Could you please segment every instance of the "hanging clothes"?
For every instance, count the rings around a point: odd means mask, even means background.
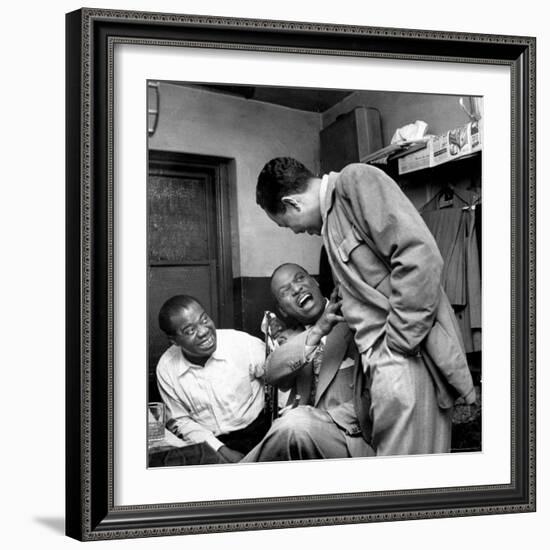
[[[481,279],[480,260],[476,227],[476,206],[479,202],[479,194],[469,191],[456,191],[450,188],[445,188],[421,208],[420,213],[436,240],[444,261],[442,282],[453,308],[462,333],[466,352],[481,351]]]

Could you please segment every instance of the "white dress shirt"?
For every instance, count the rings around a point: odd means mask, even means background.
[[[173,345],[162,355],[157,366],[157,381],[161,396],[167,408],[168,418],[174,421],[171,429],[186,442],[195,443],[206,442],[216,451],[224,444],[215,437],[244,428],[255,420],[262,410],[264,405],[263,382],[257,378],[263,376],[265,357],[265,344],[260,340],[241,331],[217,329],[217,349],[203,366],[192,364],[183,354],[180,347]]]

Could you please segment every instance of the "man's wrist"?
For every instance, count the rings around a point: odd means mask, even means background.
[[[315,324],[310,330],[306,338],[305,345],[310,346],[316,347],[319,343],[324,335],[320,328]]]
[[[219,450],[224,444],[212,434],[205,439],[205,442],[215,451],[219,451]]]

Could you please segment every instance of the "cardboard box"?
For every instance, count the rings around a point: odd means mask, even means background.
[[[482,125],[481,121],[475,121],[449,131],[444,134],[433,137],[428,143],[426,148],[415,152],[398,159],[398,168],[399,174],[403,174],[422,169],[436,166],[482,150]]]
[[[399,158],[398,161],[398,168],[399,174],[403,174],[427,168],[430,166],[431,142],[430,140],[425,148],[419,150]]]

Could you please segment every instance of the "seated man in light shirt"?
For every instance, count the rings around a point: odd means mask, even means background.
[[[289,325],[275,330],[273,337],[280,345],[269,355],[265,368],[266,381],[284,390],[291,390],[288,405],[263,439],[241,462],[335,458],[373,456],[374,452],[363,436],[364,432],[355,409],[360,404],[360,388],[356,384],[360,370],[359,355],[355,346],[352,333],[340,314],[336,291],[329,301],[324,298],[316,281],[305,269],[296,264],[286,263],[275,269],[271,278],[271,290],[284,320],[290,321]]]
[[[265,346],[262,341],[243,332],[232,330],[217,330],[212,320],[197,300],[191,296],[179,295],[166,300],[159,313],[159,326],[172,344],[160,358],[156,371],[159,390],[167,409],[169,421],[166,426],[187,443],[206,443],[226,461],[236,462],[262,439],[268,427],[264,417],[264,389],[262,380],[265,358]]]

